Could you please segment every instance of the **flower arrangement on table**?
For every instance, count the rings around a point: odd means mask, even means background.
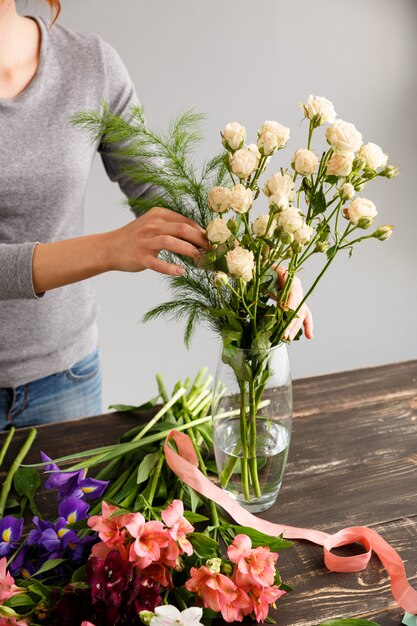
[[[294,334],[291,330],[302,308],[338,254],[343,251],[353,252],[355,246],[370,239],[386,241],[392,233],[392,225],[381,225],[369,232],[378,212],[372,201],[356,194],[375,178],[394,178],[398,172],[378,145],[363,142],[362,134],[352,124],[337,118],[333,104],[327,98],[310,96],[302,108],[308,127],[307,145],[294,151],[290,167],[281,166],[261,184],[261,179],[274,154],[286,148],[291,130],[277,121],[265,121],[258,129],[256,143],[247,143],[246,129],[237,122],[228,123],[220,135],[224,150],[204,164],[198,176],[192,152],[201,138],[199,126],[203,116],[187,112],[174,120],[167,135],[147,129],[143,107],[132,107],[131,122],[112,114],[105,105],[103,113],[91,112],[78,114],[73,121],[112,146],[114,153],[124,161],[122,168],[135,183],[152,183],[156,193],[128,201],[138,214],[157,206],[167,207],[199,223],[205,230],[212,247],[196,261],[168,253],[164,257],[184,266],[185,274],[168,278],[176,298],[154,308],[145,315],[145,321],[163,315],[186,319],[185,340],[187,345],[198,323],[205,322],[222,338],[222,359],[233,371],[241,413],[218,427],[237,439],[223,449],[219,443],[225,437],[220,433],[214,440],[218,444],[219,472],[222,483],[243,505],[257,512],[273,504],[280,485],[270,457],[282,455],[284,451],[277,444],[281,433],[280,416],[275,413],[277,403],[271,401],[268,385],[275,367],[271,360],[274,349]],[[296,307],[289,298],[293,282],[312,257],[322,257],[322,268]],[[311,146],[315,134],[325,123],[328,147],[318,156]],[[268,209],[250,219],[257,199],[267,204]],[[285,264],[287,268],[281,282],[277,270]],[[236,394],[235,390],[227,389],[229,395]]]

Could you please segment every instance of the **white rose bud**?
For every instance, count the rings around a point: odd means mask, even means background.
[[[270,217],[269,214],[263,214],[256,218],[252,225],[252,230],[256,237],[261,237],[265,236],[270,237],[273,235],[274,231],[277,226],[277,222],[275,218],[272,219],[268,232],[266,231]]]
[[[270,196],[274,194],[284,195],[289,197],[291,193],[295,186],[292,176],[286,172],[283,174],[277,173],[272,176],[267,180],[263,190],[266,196]]]
[[[281,229],[284,233],[291,234],[300,229],[304,224],[302,215],[299,210],[293,207],[291,207],[278,214],[278,224]]]
[[[245,127],[241,125],[237,122],[229,122],[226,126],[221,134],[222,138],[222,142],[225,147],[234,150],[240,149],[243,146],[246,139],[246,131]]]
[[[352,167],[354,158],[354,153],[334,153],[330,158],[326,166],[326,174],[341,177],[345,177],[349,175],[352,171]]]
[[[208,195],[208,203],[209,207],[213,212],[220,213],[227,211],[230,207],[231,193],[231,189],[219,186],[218,186],[211,189]]]
[[[359,157],[363,158],[365,163],[365,167],[375,170],[379,168],[385,167],[388,161],[388,157],[377,144],[371,143],[367,143],[361,147],[359,153]]]
[[[207,225],[206,234],[210,242],[214,243],[218,243],[222,244],[226,242],[232,234],[228,228],[226,222],[221,218],[216,218]]]
[[[224,272],[220,272],[220,271],[215,273],[213,281],[216,286],[224,286],[228,284],[229,280],[228,275]]]
[[[265,121],[258,130],[258,140],[257,144],[259,149],[263,155],[270,155],[278,149],[285,147],[285,146],[289,139],[290,133],[290,129],[275,121]]]
[[[392,234],[393,230],[393,225],[382,225],[377,228],[373,235],[373,237],[374,237],[381,241],[384,241],[390,238]]]
[[[356,197],[344,211],[345,216],[349,219],[351,223],[363,228],[368,228],[372,223],[377,214],[377,211],[374,203],[366,198]]]
[[[229,162],[232,172],[240,179],[247,179],[256,169],[259,163],[260,155],[259,151],[256,145],[252,144],[240,149],[233,153],[229,153]],[[256,149],[256,152],[253,148],[253,145]]]
[[[318,166],[319,161],[315,153],[308,149],[304,148],[300,148],[295,152],[292,163],[292,166],[296,172],[304,176],[310,175],[314,173]]]
[[[238,246],[233,249],[228,251],[226,254],[226,261],[229,272],[234,276],[238,278],[242,278],[246,282],[251,281],[254,265],[254,255],[252,251],[247,250],[240,246]]]
[[[308,243],[311,239],[314,231],[314,229],[306,224],[304,224],[304,225],[293,233],[294,239],[295,242],[299,244],[304,245]]]
[[[343,121],[339,119],[331,126],[326,130],[326,137],[328,142],[334,150],[335,152],[346,153],[357,152],[360,148],[362,144],[362,134],[357,130],[353,124]]]
[[[230,204],[230,208],[237,213],[242,214],[247,212],[251,208],[253,200],[252,193],[251,189],[247,189],[243,184],[239,184],[234,186],[231,190]]]
[[[349,183],[345,183],[340,189],[339,193],[342,200],[345,201],[350,199],[354,197],[355,193],[355,189],[353,185]]]
[[[310,95],[306,104],[301,104],[307,118],[311,120],[314,116],[316,118],[318,126],[322,125],[327,122],[327,123],[334,124],[336,117],[336,113],[332,102],[323,97]]]

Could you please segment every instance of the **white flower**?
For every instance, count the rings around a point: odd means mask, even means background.
[[[351,183],[345,183],[340,189],[339,194],[343,201],[348,200],[354,197],[355,193],[355,189]]]
[[[307,118],[311,120],[314,116],[318,115],[318,126],[327,123],[334,124],[337,115],[332,102],[323,97],[310,95],[306,104],[301,104]]]
[[[291,234],[300,229],[304,224],[302,215],[299,210],[293,207],[291,207],[278,214],[278,224],[282,231],[285,233]]]
[[[372,223],[377,214],[377,211],[374,203],[366,198],[356,197],[344,211],[345,215],[350,221],[352,224],[361,226],[365,228],[369,227]]]
[[[219,243],[221,244],[226,242],[232,234],[228,228],[226,222],[221,218],[216,218],[207,225],[206,234],[210,242],[215,243]]]
[[[377,144],[371,143],[367,143],[360,148],[359,155],[365,162],[365,167],[373,169],[377,169],[383,167],[385,167],[388,161],[388,157]]]
[[[228,276],[225,272],[224,272],[219,271],[215,273],[213,281],[216,286],[223,286],[227,285],[229,281]]]
[[[384,241],[390,238],[392,234],[393,230],[393,226],[391,225],[382,225],[377,228],[373,235],[376,238],[381,241]]]
[[[229,122],[226,126],[221,134],[222,136],[222,142],[225,147],[229,147],[233,150],[237,150],[243,146],[246,139],[246,131],[245,127],[241,125],[237,122]]]
[[[209,208],[213,211],[218,213],[222,213],[228,210],[230,206],[231,190],[224,187],[218,186],[211,189],[208,195],[208,202]]]
[[[272,219],[267,233],[266,231],[270,217],[269,214],[263,214],[256,218],[252,225],[252,230],[256,237],[262,237],[266,235],[267,237],[271,237],[274,231],[277,226],[277,222],[275,218]]]
[[[230,203],[230,208],[236,212],[241,214],[245,213],[249,210],[252,205],[253,200],[252,193],[251,189],[247,189],[243,184],[239,184],[234,186],[231,190]]]
[[[290,134],[290,129],[275,121],[265,121],[258,130],[258,140],[257,145],[262,154],[267,155],[273,154],[276,150],[284,147],[288,141]]]
[[[336,152],[345,153],[357,152],[360,148],[362,144],[362,135],[355,127],[352,123],[349,123],[339,119],[331,126],[327,129],[326,134],[327,141]]]
[[[285,195],[288,197],[295,186],[292,176],[286,172],[283,174],[277,173],[272,176],[267,180],[263,190],[266,196],[270,196],[274,194]]]
[[[150,626],[202,626],[201,620],[203,612],[201,607],[190,607],[180,612],[177,608],[171,605],[162,605],[155,608],[153,616],[150,621]]]
[[[260,155],[258,148],[255,144],[251,144],[240,149],[233,153],[229,153],[229,163],[233,173],[240,179],[247,179],[256,169],[259,163]]]
[[[349,175],[352,170],[352,166],[354,158],[354,153],[334,153],[330,158],[326,166],[326,171],[327,175],[332,175],[340,177],[342,176],[345,177]]]
[[[295,152],[292,163],[292,166],[296,172],[304,176],[313,174],[316,169],[318,165],[319,161],[316,155],[313,151],[304,148],[300,148]]]
[[[231,274],[238,278],[242,278],[246,283],[252,279],[252,274],[254,266],[254,253],[240,246],[238,246],[233,249],[228,251],[225,255],[228,269]]]
[[[314,230],[311,226],[306,225],[308,224],[302,224],[304,225],[293,233],[294,239],[295,242],[304,245],[308,243],[311,240]]]

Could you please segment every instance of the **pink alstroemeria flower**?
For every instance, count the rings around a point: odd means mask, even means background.
[[[11,575],[6,569],[7,559],[8,558],[4,557],[0,560],[0,604],[2,604],[7,600],[13,596],[17,594],[21,593],[25,591],[25,589],[17,586],[14,583],[14,579]]]
[[[81,624],[81,626],[95,626],[95,625],[88,621],[83,621]]]
[[[238,534],[228,548],[228,556],[231,561],[237,565],[235,575],[235,579],[238,586],[257,585],[264,587],[268,587],[274,584],[275,570],[275,565],[278,558],[278,554],[270,551],[269,547],[259,547],[252,550],[252,544],[250,539],[247,535]]]
[[[93,516],[89,518],[87,522],[89,527],[98,532],[101,540],[110,547],[117,547],[124,544],[126,539],[126,530],[124,530],[128,523],[134,522],[135,516],[141,514],[126,514],[114,515],[119,510],[116,506],[107,504],[103,499],[102,504],[102,515]]]
[[[141,570],[160,559],[161,552],[161,548],[168,547],[170,536],[163,526],[162,522],[156,521],[145,522],[144,518],[140,513],[136,513],[133,520],[125,526],[131,535],[135,538],[135,542],[131,545],[129,559],[135,563]]]
[[[221,611],[223,619],[227,622],[242,621],[244,617],[252,612],[253,608],[252,602],[248,594],[241,588],[237,587],[236,592],[236,598],[231,602],[222,604]]]
[[[280,589],[275,585],[270,587],[253,587],[250,592],[250,596],[253,604],[253,611],[258,622],[263,622],[266,618],[268,616],[269,606],[274,604],[278,598],[285,594],[286,592]]]
[[[232,580],[223,574],[210,571],[204,564],[199,569],[193,568],[190,569],[191,578],[186,581],[185,586],[187,590],[196,593],[203,601],[204,608],[210,608],[217,612],[221,611],[223,606],[227,604],[231,604],[237,597],[237,589]]]
[[[21,619],[17,621],[16,622],[16,617],[6,617],[2,616],[4,617],[0,617],[0,626],[28,626],[29,622],[25,619]]]
[[[193,546],[187,538],[187,534],[193,533],[194,528],[183,515],[184,511],[183,501],[175,499],[161,514],[162,520],[169,529],[169,533],[174,540],[178,542],[183,552],[190,556],[193,552]]]

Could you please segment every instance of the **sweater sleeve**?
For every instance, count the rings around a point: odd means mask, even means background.
[[[25,242],[23,243],[0,243],[0,300],[29,299],[41,299],[44,294],[35,294],[32,278],[32,260],[34,249],[38,242]]]
[[[106,97],[111,113],[119,115],[129,122],[131,118],[130,108],[140,103],[132,80],[121,58],[115,49],[107,41],[101,40],[103,58],[105,71],[106,89]],[[159,187],[150,183],[135,183],[121,170],[124,164],[130,165],[130,160],[112,155],[115,145],[107,144],[102,141],[97,149],[101,156],[107,174],[112,181],[117,182],[123,193],[130,199],[142,197],[148,198],[165,195]],[[138,211],[132,209],[137,216]],[[133,162],[138,163],[137,158]],[[116,146],[121,147],[122,143]],[[126,141],[124,145],[128,145]]]

